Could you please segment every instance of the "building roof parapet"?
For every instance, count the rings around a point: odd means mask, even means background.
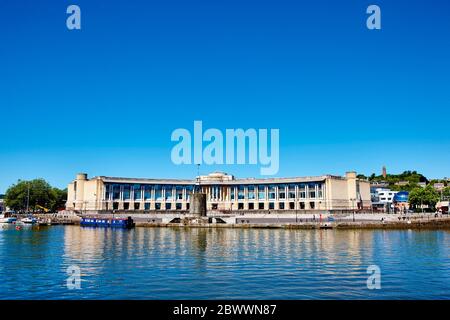
[[[291,177],[285,178],[253,178],[229,179],[205,179],[206,176],[201,176],[200,184],[207,185],[227,185],[250,184],[260,184],[283,183],[301,183],[325,181],[327,179],[334,179],[345,180],[344,177],[328,175],[323,175],[321,176]],[[138,178],[110,177],[106,176],[97,176],[90,179],[93,180],[97,179],[107,183],[125,183],[138,184],[142,183],[155,184],[181,184],[192,185],[196,183],[196,179],[174,179],[170,178],[166,179]]]

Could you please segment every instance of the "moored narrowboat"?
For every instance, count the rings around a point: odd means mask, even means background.
[[[114,218],[110,219],[106,218],[97,218],[83,217],[81,220],[80,224],[81,226],[92,227],[106,227],[117,228],[130,229],[135,227],[135,223],[131,217],[126,218]]]

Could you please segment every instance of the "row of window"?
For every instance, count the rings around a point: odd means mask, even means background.
[[[235,188],[231,188],[231,200],[235,200],[237,191],[237,199],[240,200],[246,199],[250,200],[258,198],[260,200],[266,200],[266,186],[268,193],[268,199],[276,199],[277,189],[278,191],[278,199],[296,199],[296,185],[297,187],[298,194],[297,198],[303,199],[310,198],[323,198],[323,187],[322,183],[301,183],[299,184],[285,184],[269,185],[247,186],[247,197],[245,191],[245,186],[242,185],[237,187],[235,192]]]
[[[280,210],[286,210],[284,209],[294,210],[295,208],[295,202],[289,202],[287,206],[286,206],[284,202],[280,202],[278,205]],[[304,202],[299,202],[301,211],[302,210],[309,209],[316,209],[315,202],[309,202],[309,208],[306,207],[306,203]],[[248,203],[248,209],[251,210],[255,210],[255,203]],[[272,211],[275,207],[275,203],[273,202],[269,202],[269,206],[268,209]],[[263,203],[258,203],[258,209],[261,210],[265,210],[265,204]],[[238,210],[244,210],[244,203],[238,203]]]
[[[144,205],[141,209],[141,204],[139,203],[134,203],[133,207],[130,207],[130,203],[124,201],[123,205],[123,209],[126,210],[133,210],[131,209],[138,210],[150,210],[150,203],[144,203]],[[164,208],[166,210],[172,210],[172,203],[165,203]],[[175,203],[174,209],[177,210],[182,210],[182,204],[180,203]],[[155,203],[155,210],[162,210],[163,208],[161,203]],[[119,203],[117,202],[113,202],[113,210],[118,210],[119,208]],[[187,203],[186,206],[186,210],[189,210],[189,203]],[[108,203],[107,206],[108,207]]]
[[[231,200],[241,200],[245,199],[250,200],[257,199],[261,200],[270,199],[275,199],[278,191],[278,199],[293,199],[298,198],[302,199],[311,198],[323,198],[323,183],[301,183],[299,184],[254,185],[230,187],[231,191],[230,196]],[[105,188],[104,199],[109,200],[164,200],[189,200],[189,195],[193,189],[193,185],[144,185],[136,184],[132,185],[128,184],[105,184]],[[220,199],[220,186],[211,186],[211,190],[210,199]],[[266,194],[266,186],[267,188],[267,197]],[[296,198],[296,191],[298,193]]]
[[[174,207],[172,203],[166,203],[164,204],[156,202],[154,210],[174,210],[182,210],[182,203],[175,203]],[[144,203],[144,206],[141,206],[141,203],[135,203],[130,207],[130,202],[123,202],[123,210],[151,210],[150,203]],[[289,202],[287,207],[283,201],[282,203],[279,203],[279,208],[277,209],[283,210],[287,209],[294,210],[295,208],[295,202]],[[309,207],[307,208],[305,202],[300,202],[300,210],[309,209],[315,209],[315,202],[309,202]],[[275,202],[269,202],[268,210],[274,210],[275,206]],[[248,210],[255,210],[255,203],[248,203]],[[258,203],[258,210],[265,210],[265,203]],[[119,210],[119,202],[113,202],[113,210]],[[244,210],[244,203],[238,203],[238,210]],[[189,202],[186,205],[186,210],[189,210]],[[109,209],[107,203],[107,210]]]
[[[189,193],[193,191],[193,186],[189,185],[183,186],[161,185],[144,185],[136,184],[132,185],[126,184],[105,184],[105,192],[104,199],[111,200],[129,200],[132,198],[135,200],[171,200],[175,199],[182,200],[189,200]]]

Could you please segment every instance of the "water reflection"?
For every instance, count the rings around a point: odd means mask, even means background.
[[[0,298],[9,295],[31,298],[84,298],[103,299],[118,298],[141,299],[206,299],[240,299],[250,298],[261,299],[348,298],[368,299],[377,298],[448,298],[450,290],[450,277],[448,273],[450,266],[449,232],[441,231],[288,230],[276,229],[137,228],[133,230],[119,230],[87,228],[68,226],[25,231],[0,230],[0,275],[4,280],[0,287]],[[71,265],[80,266],[82,273],[82,290],[69,292],[65,286],[66,268]],[[382,291],[369,291],[366,286],[367,267],[373,264],[379,265],[382,271]],[[22,282],[10,276],[12,271],[28,281]]]

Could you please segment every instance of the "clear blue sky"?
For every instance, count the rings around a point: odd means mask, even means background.
[[[79,172],[87,172],[90,176],[99,175],[138,177],[193,177],[196,173],[194,166],[176,166],[170,161],[171,132],[178,127],[192,129],[194,120],[202,120],[206,128],[280,128],[280,176],[339,174],[351,169],[366,174],[380,171],[383,164],[393,173],[409,169],[419,171],[430,177],[450,176],[450,3],[446,1],[351,1],[219,0],[112,1],[76,0],[67,1],[1,0],[0,5],[0,193],[17,180],[43,177],[55,186],[64,187]],[[202,173],[223,170],[241,177],[258,176],[260,166],[250,165],[201,167]],[[70,31],[65,27],[66,9],[69,4],[78,4],[82,11],[82,31]],[[382,31],[369,31],[366,27],[366,7],[377,3],[382,9]]]

